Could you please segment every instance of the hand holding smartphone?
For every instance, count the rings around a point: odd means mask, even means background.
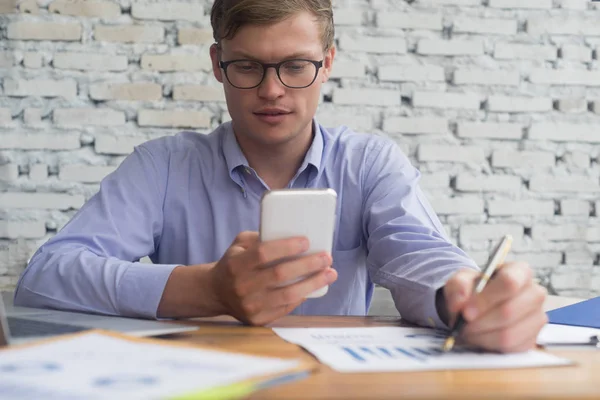
[[[265,192],[261,200],[260,231],[260,241],[267,241],[298,236],[305,236],[309,241],[309,249],[300,256],[323,252],[331,254],[332,250],[336,216],[337,193],[332,189],[282,189]],[[328,285],[306,296],[312,298],[324,296],[328,290]]]

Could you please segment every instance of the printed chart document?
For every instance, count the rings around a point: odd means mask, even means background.
[[[490,369],[535,367],[569,365],[572,361],[536,350],[514,354],[503,354],[475,351],[458,346],[449,353],[443,353],[441,349],[446,333],[424,328],[382,327],[370,327],[368,328],[273,328],[274,332],[285,340],[300,345],[310,352],[322,362],[341,372],[378,372],[435,370],[450,369]]]
[[[126,339],[111,335],[93,332],[24,347],[7,348],[0,351],[0,399],[92,399],[168,399],[191,393],[201,393],[206,390],[239,382],[279,374],[282,378],[285,373],[299,366],[300,361],[253,356],[199,348],[158,343],[152,339]]]

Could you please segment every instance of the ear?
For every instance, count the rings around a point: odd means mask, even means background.
[[[210,54],[212,65],[213,73],[216,79],[221,83],[223,83],[223,76],[222,72],[223,72],[219,65],[219,50],[216,43],[210,46]]]
[[[328,81],[330,76],[333,65],[333,62],[336,54],[336,50],[335,45],[333,45],[326,51],[323,63],[322,84]]]

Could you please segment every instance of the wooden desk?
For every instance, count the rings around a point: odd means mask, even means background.
[[[580,363],[575,366],[506,370],[454,371],[356,374],[344,374],[336,372],[324,365],[319,365],[317,372],[303,380],[254,393],[250,399],[412,399],[570,399],[600,399],[600,352],[593,350],[551,351]],[[196,319],[188,323],[201,325],[202,329],[189,333],[174,335],[173,339],[218,347],[222,349],[268,356],[300,358],[307,360],[315,360],[312,356],[297,346],[284,341],[267,328],[242,326],[232,318]],[[395,317],[322,317],[288,316],[272,324],[273,327],[345,327],[368,326],[400,326],[400,319]],[[552,297],[548,300],[547,310],[578,301],[580,299],[564,299]]]

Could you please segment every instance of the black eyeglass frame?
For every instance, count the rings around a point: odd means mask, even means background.
[[[245,59],[238,59],[227,61],[219,61],[219,67],[223,70],[228,81],[232,86],[238,89],[253,89],[261,85],[265,78],[267,70],[270,68],[274,68],[280,82],[285,86],[292,89],[303,89],[311,86],[315,81],[318,75],[319,71],[323,66],[324,60],[316,61],[314,60],[300,59],[291,59],[282,61],[278,63],[262,63],[258,61]],[[236,62],[253,62],[261,66],[263,70],[263,74],[259,83],[251,87],[240,87],[233,84],[229,78],[227,70],[228,66]],[[280,71],[280,67],[283,65],[295,61],[299,61],[312,63],[316,68],[315,75],[312,80],[308,85],[296,87],[285,84],[281,78]]]

